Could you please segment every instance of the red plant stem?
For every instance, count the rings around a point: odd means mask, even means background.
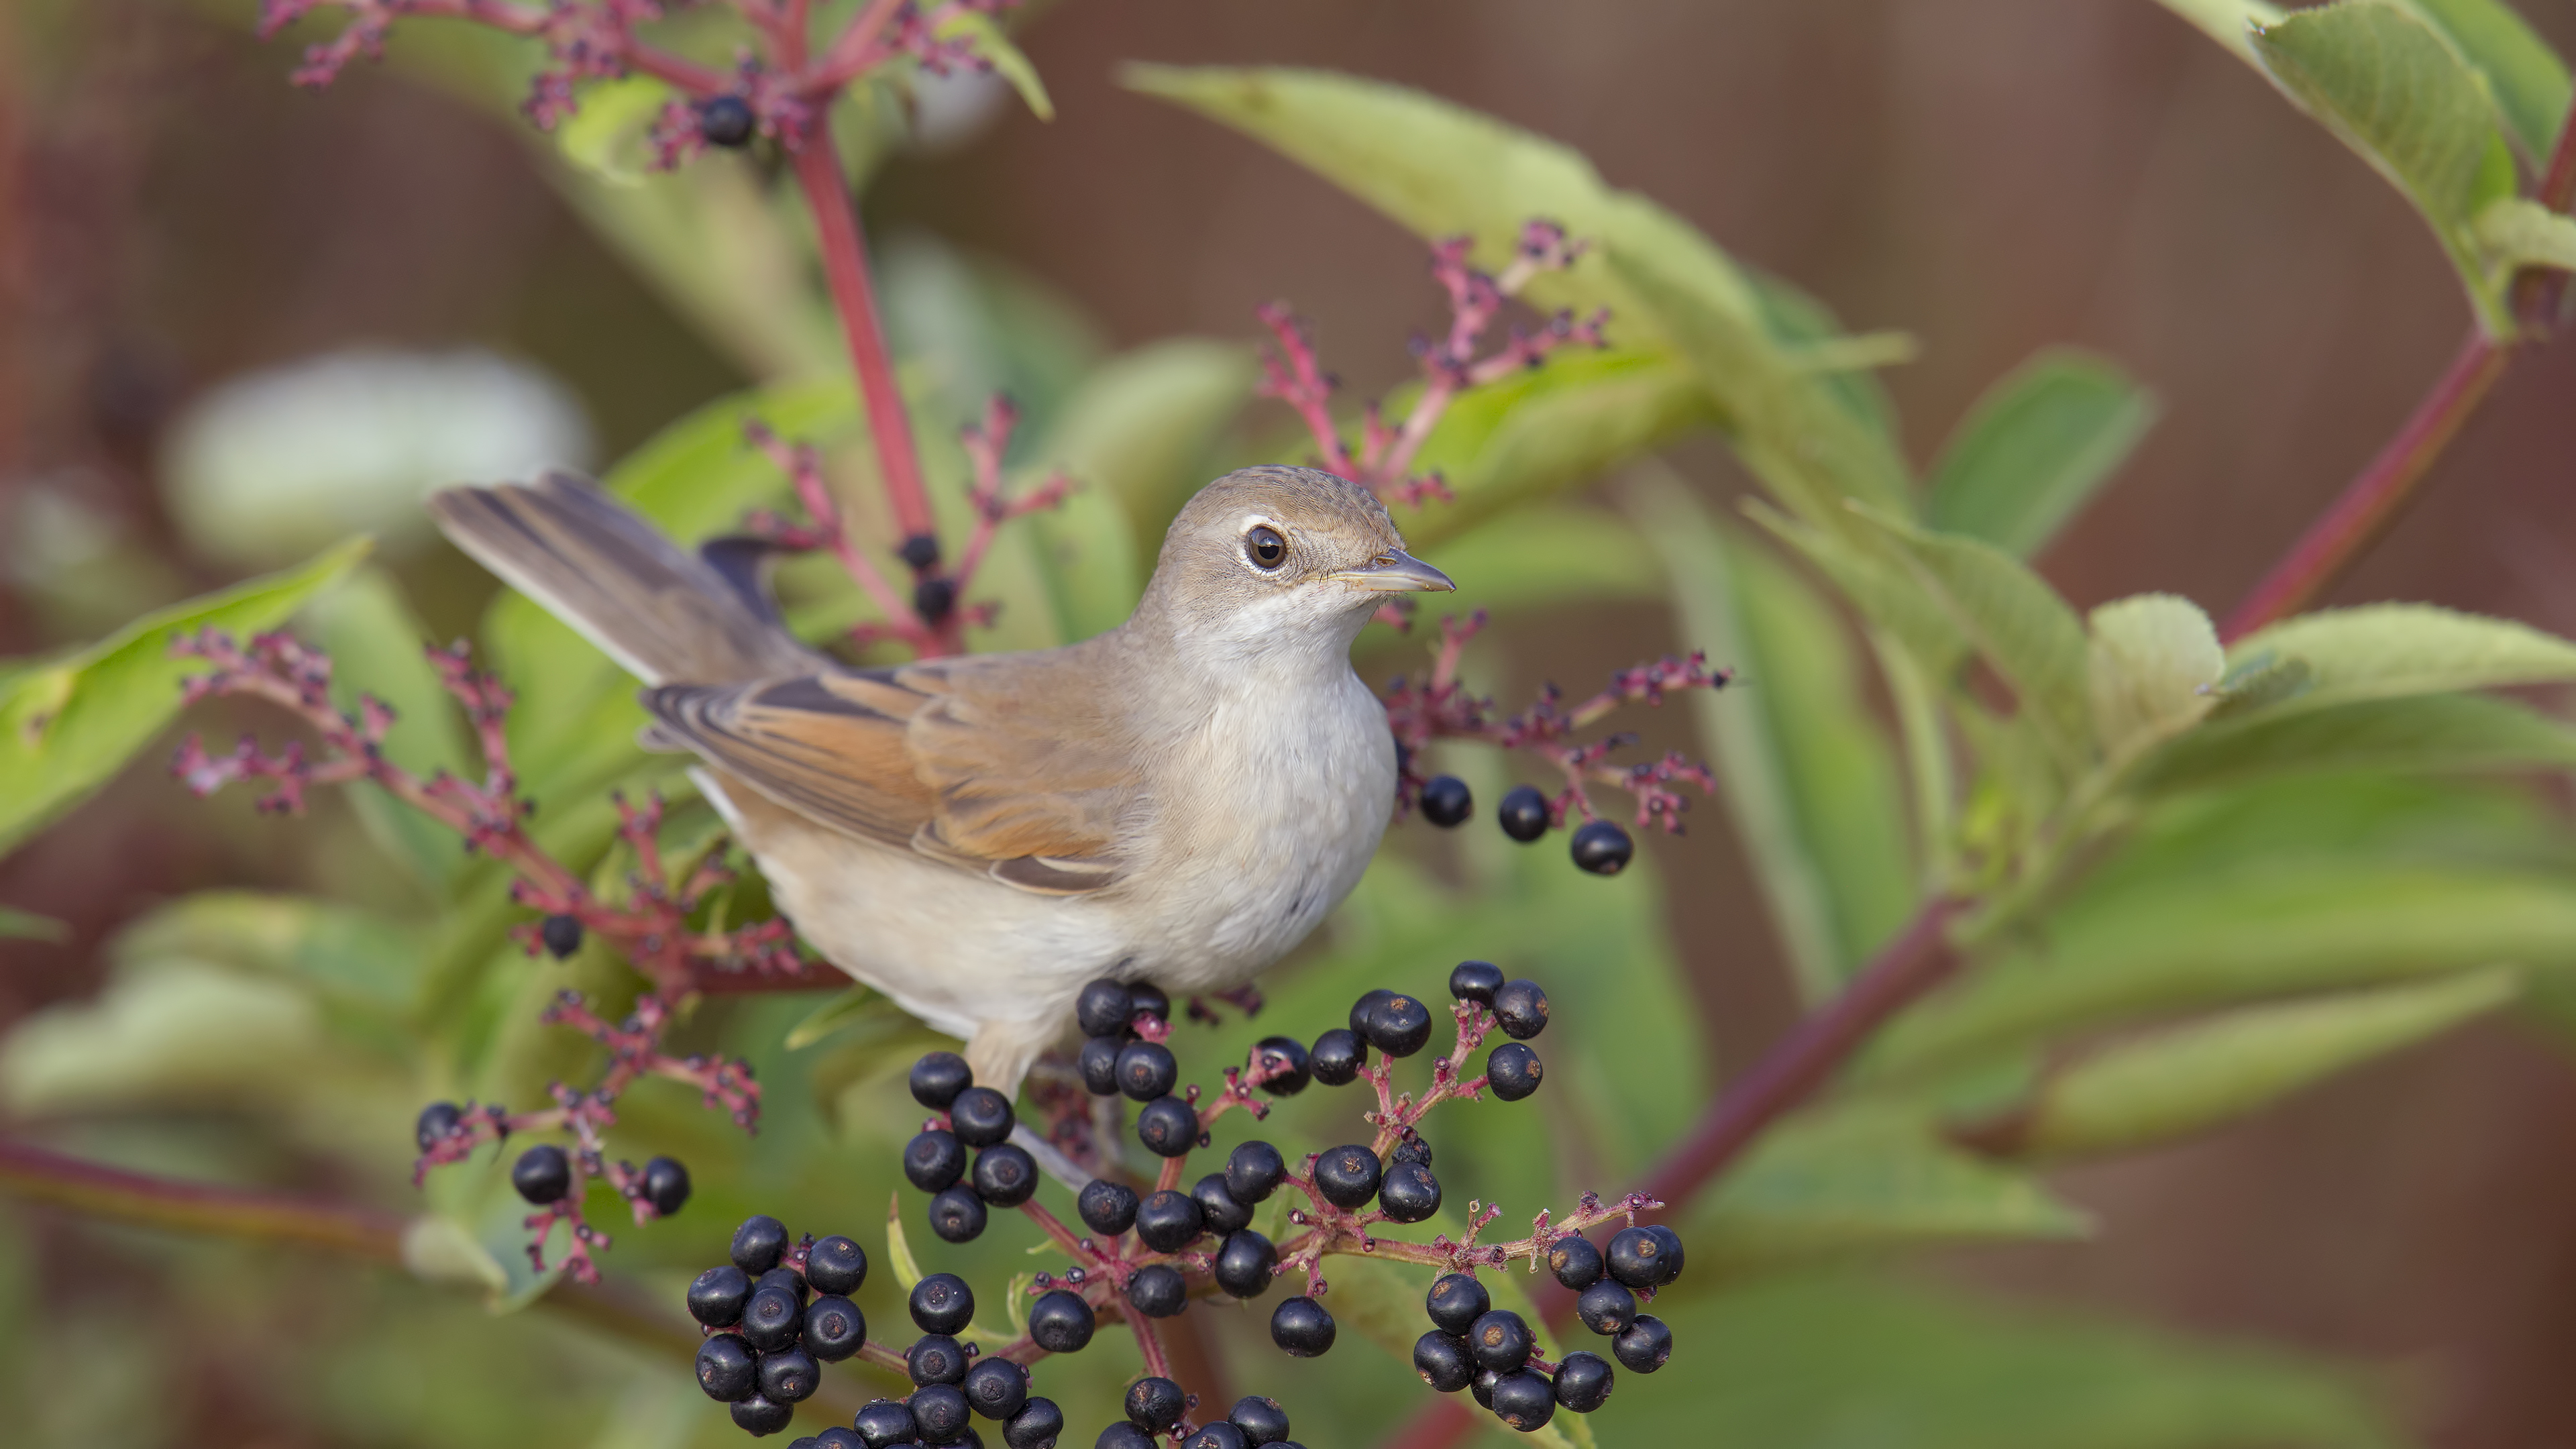
[[[401,1263],[404,1219],[365,1208],[242,1189],[162,1179],[96,1164],[23,1143],[0,1140],[0,1189],[25,1199],[66,1208],[97,1218],[144,1226],[324,1248],[387,1264]]]

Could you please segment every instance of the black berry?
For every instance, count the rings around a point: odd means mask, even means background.
[[[1134,1007],[1133,997],[1126,986],[1113,980],[1099,979],[1086,985],[1077,999],[1075,1010],[1077,1024],[1088,1038],[1117,1038],[1126,1032]]]
[[[988,1215],[984,1203],[966,1186],[954,1186],[934,1196],[928,1206],[928,1219],[933,1232],[944,1241],[960,1244],[974,1240],[986,1227]]]
[[[734,1264],[749,1274],[763,1274],[776,1267],[787,1244],[786,1228],[778,1219],[764,1215],[756,1215],[745,1220],[737,1229],[731,1241],[730,1256]]]
[[[902,1164],[907,1181],[922,1191],[936,1193],[955,1185],[964,1174],[968,1161],[965,1149],[952,1132],[933,1128],[915,1135],[904,1148]]]
[[[1612,821],[1595,819],[1575,830],[1570,848],[1572,858],[1579,868],[1591,873],[1608,876],[1617,874],[1628,865],[1634,854],[1633,842],[1625,829]]]
[[[688,1311],[695,1320],[709,1327],[727,1327],[739,1322],[752,1288],[749,1276],[733,1265],[723,1265],[703,1272],[691,1284],[686,1299]]]
[[[1166,1158],[1183,1156],[1196,1146],[1200,1132],[1196,1111],[1178,1097],[1166,1096],[1146,1104],[1139,1113],[1136,1128],[1140,1140],[1149,1151]]]
[[[1095,1036],[1086,1039],[1078,1054],[1077,1064],[1087,1090],[1098,1096],[1116,1095],[1119,1091],[1116,1067],[1123,1042],[1117,1037]]]
[[[1248,1226],[1253,1218],[1252,1209],[1232,1196],[1223,1174],[1208,1174],[1195,1183],[1190,1193],[1201,1209],[1208,1231],[1221,1235],[1233,1232]]]
[[[1547,1025],[1550,1009],[1546,994],[1536,983],[1522,979],[1509,982],[1495,992],[1493,1008],[1499,1023],[1507,1036],[1517,1041],[1532,1039],[1539,1035]]]
[[[1134,1211],[1135,1230],[1145,1246],[1157,1252],[1178,1252],[1199,1237],[1205,1229],[1205,1208],[1193,1197],[1174,1190],[1162,1190],[1147,1196]]]
[[[1480,1367],[1492,1369],[1499,1373],[1509,1373],[1527,1362],[1536,1341],[1525,1321],[1516,1313],[1509,1310],[1490,1310],[1473,1321],[1467,1336],[1470,1350]]]
[[[991,1088],[970,1086],[957,1093],[949,1107],[951,1129],[962,1143],[970,1147],[981,1148],[1001,1142],[1010,1135],[1015,1123],[1015,1115],[1009,1099]]]
[[[1334,1206],[1351,1212],[1363,1208],[1377,1193],[1381,1177],[1381,1165],[1375,1153],[1365,1144],[1349,1144],[1328,1150],[1318,1156],[1313,1169],[1317,1191]]]
[[[755,1436],[766,1436],[781,1431],[792,1422],[794,1411],[792,1405],[776,1402],[755,1394],[732,1404],[730,1408],[731,1417],[738,1427]]]
[[[1496,991],[1506,982],[1502,971],[1490,962],[1470,960],[1459,963],[1450,974],[1447,987],[1454,999],[1490,1005]]]
[[[416,1122],[416,1142],[420,1151],[426,1153],[459,1127],[463,1114],[453,1102],[439,1101],[430,1104],[421,1111]]]
[[[1628,1328],[1637,1316],[1637,1302],[1629,1289],[1613,1279],[1603,1278],[1586,1287],[1577,1298],[1576,1314],[1587,1328],[1599,1335],[1614,1336]]]
[[[922,1441],[932,1444],[955,1443],[969,1429],[970,1407],[961,1390],[948,1383],[933,1383],[916,1388],[908,1402]]]
[[[1420,791],[1420,806],[1425,819],[1439,828],[1452,828],[1468,820],[1473,812],[1473,795],[1466,783],[1454,776],[1442,775],[1427,782]]]
[[[544,918],[540,928],[540,936],[545,949],[558,960],[566,959],[579,950],[583,940],[584,930],[581,922],[574,916],[567,914],[554,914]]]
[[[1681,1239],[1673,1229],[1664,1224],[1647,1225],[1645,1230],[1658,1243],[1663,1267],[1663,1282],[1669,1283],[1678,1279],[1684,1267],[1684,1252]]]
[[[1479,1368],[1470,1383],[1470,1391],[1477,1402],[1489,1411],[1493,1406],[1493,1389],[1503,1375],[1495,1371]]]
[[[526,1150],[513,1165],[511,1176],[512,1185],[523,1199],[534,1205],[547,1205],[562,1199],[570,1191],[572,1180],[571,1163],[562,1149],[550,1144],[539,1144]]]
[[[1229,1422],[1220,1420],[1200,1427],[1183,1441],[1182,1449],[1249,1449],[1249,1441],[1238,1427]]]
[[[1615,1375],[1608,1361],[1587,1351],[1575,1351],[1564,1356],[1554,1380],[1553,1389],[1557,1403],[1575,1413],[1589,1413],[1606,1403],[1615,1385]]]
[[[1355,1002],[1350,1010],[1347,1021],[1348,1029],[1366,1038],[1367,1034],[1367,1023],[1371,1015],[1380,1004],[1396,995],[1393,991],[1382,988],[1367,991]]]
[[[1129,988],[1134,1005],[1134,1014],[1138,1016],[1150,1016],[1167,1021],[1170,1016],[1170,1001],[1168,995],[1150,983],[1131,983]]]
[[[865,1440],[852,1429],[834,1426],[826,1429],[811,1439],[814,1449],[865,1449]]]
[[[1103,1429],[1094,1444],[1094,1449],[1157,1449],[1156,1436],[1124,1420],[1111,1423]]]
[[[956,601],[956,586],[953,580],[943,577],[925,577],[916,582],[913,601],[915,610],[924,622],[934,624],[943,620],[953,611]]]
[[[977,1360],[967,1373],[961,1387],[972,1409],[985,1418],[1006,1421],[1019,1411],[1028,1399],[1028,1373],[1021,1365],[997,1356],[987,1356]]]
[[[1030,1397],[1003,1427],[1003,1440],[1008,1449],[1053,1449],[1065,1426],[1064,1412],[1053,1401],[1043,1397]]]
[[[975,1306],[971,1288],[963,1279],[953,1274],[940,1273],[927,1276],[915,1284],[908,1297],[907,1308],[914,1323],[926,1334],[954,1334],[964,1329],[972,1320]]]
[[[1387,1169],[1379,1186],[1378,1197],[1380,1207],[1391,1221],[1404,1224],[1420,1222],[1438,1213],[1442,1201],[1442,1188],[1429,1168],[1417,1162],[1397,1161]]]
[[[685,1166],[672,1157],[659,1156],[649,1160],[642,1175],[641,1196],[659,1217],[669,1217],[679,1212],[689,1198],[692,1185]]]
[[[1544,1074],[1543,1063],[1533,1049],[1522,1042],[1502,1043],[1489,1054],[1486,1065],[1487,1086],[1502,1100],[1508,1102],[1521,1100],[1533,1094],[1540,1087]]]
[[[1314,1043],[1309,1060],[1313,1079],[1329,1086],[1345,1085],[1354,1080],[1367,1063],[1367,1046],[1355,1032],[1338,1027],[1320,1035]]]
[[[1428,1007],[1416,997],[1391,993],[1374,1006],[1360,1029],[1370,1044],[1393,1058],[1408,1057],[1421,1049],[1429,1039],[1433,1019]]]
[[[818,1293],[844,1296],[857,1291],[864,1283],[868,1269],[868,1260],[863,1248],[850,1237],[833,1234],[813,1244],[808,1250],[805,1273],[807,1283]]]
[[[1250,1205],[1264,1201],[1286,1180],[1286,1163],[1276,1147],[1265,1141],[1253,1140],[1237,1145],[1230,1154],[1222,1178],[1227,1192],[1238,1203]]]
[[[918,1440],[918,1430],[909,1407],[899,1400],[878,1399],[867,1404],[855,1416],[853,1426],[868,1449],[894,1449]]]
[[[1307,1050],[1303,1044],[1288,1037],[1267,1037],[1255,1045],[1251,1064],[1264,1075],[1259,1089],[1270,1096],[1293,1096],[1305,1088],[1312,1076]]]
[[[1178,1269],[1162,1264],[1153,1264],[1137,1270],[1128,1283],[1127,1295],[1131,1304],[1147,1317],[1160,1318],[1175,1316],[1185,1310],[1187,1303],[1187,1284]]]
[[[1406,1128],[1404,1135],[1390,1152],[1390,1162],[1410,1162],[1429,1167],[1433,1165],[1434,1155],[1431,1146],[1410,1128]]]
[[[1547,1260],[1549,1268],[1564,1287],[1578,1291],[1588,1287],[1602,1275],[1603,1263],[1599,1249],[1588,1240],[1578,1236],[1569,1236],[1555,1241],[1550,1248]]]
[[[1130,1423],[1151,1433],[1165,1432],[1178,1424],[1187,1407],[1186,1395],[1176,1381],[1156,1376],[1147,1376],[1130,1385],[1124,1398],[1124,1410]]]
[[[1116,1060],[1116,1080],[1120,1091],[1134,1101],[1148,1102],[1170,1094],[1178,1079],[1178,1068],[1173,1053],[1159,1043],[1140,1040],[1125,1044],[1119,1051]]]
[[[929,1333],[916,1340],[906,1352],[906,1371],[916,1385],[953,1384],[961,1382],[966,1375],[970,1360],[963,1347],[953,1336],[937,1333]]]
[[[1294,1357],[1314,1357],[1322,1355],[1332,1347],[1337,1334],[1337,1327],[1331,1315],[1311,1297],[1300,1295],[1284,1300],[1273,1312],[1270,1327],[1274,1344]]]
[[[910,567],[916,570],[928,569],[939,561],[941,554],[939,542],[934,534],[920,533],[906,537],[898,548],[898,557]]]
[[[1425,1309],[1432,1323],[1445,1333],[1462,1336],[1470,1332],[1477,1320],[1491,1309],[1490,1295],[1484,1285],[1474,1276],[1463,1273],[1450,1273],[1436,1280],[1426,1296]]]
[[[925,1107],[935,1111],[947,1110],[959,1094],[974,1083],[972,1070],[963,1057],[955,1053],[940,1051],[925,1054],[911,1068],[907,1084],[914,1099]]]
[[[1214,1263],[1213,1274],[1217,1287],[1236,1299],[1255,1299],[1269,1289],[1278,1261],[1278,1254],[1270,1239],[1258,1232],[1245,1228],[1233,1232],[1226,1237]]]
[[[765,1288],[776,1287],[791,1295],[801,1311],[808,1298],[808,1286],[795,1270],[783,1266],[771,1270],[754,1280],[754,1293]]]
[[[751,140],[756,130],[756,118],[745,98],[733,95],[718,95],[703,101],[698,108],[699,128],[709,144],[728,149],[741,148]]]
[[[1248,1396],[1239,1400],[1228,1413],[1226,1420],[1242,1431],[1248,1443],[1256,1448],[1286,1441],[1291,1429],[1290,1421],[1282,1405],[1275,1399],[1265,1396]]]
[[[1064,1354],[1078,1351],[1088,1344],[1096,1330],[1096,1315],[1086,1300],[1076,1293],[1064,1290],[1052,1290],[1040,1296],[1030,1308],[1028,1330],[1035,1344],[1051,1353]]]
[[[1522,1433],[1534,1432],[1551,1420],[1556,1408],[1553,1387],[1546,1377],[1533,1371],[1523,1370],[1503,1375],[1494,1385],[1492,1411],[1508,1426]]]
[[[1673,1336],[1662,1321],[1651,1315],[1641,1313],[1630,1326],[1612,1341],[1613,1352],[1619,1363],[1633,1372],[1651,1373],[1663,1366],[1670,1356]]]
[[[1114,1236],[1126,1232],[1134,1223],[1140,1206],[1138,1195],[1132,1188],[1105,1178],[1096,1178],[1084,1186],[1077,1198],[1078,1213],[1085,1225],[1094,1232],[1106,1236]]]
[[[817,1298],[806,1309],[803,1320],[802,1342],[805,1348],[817,1358],[827,1362],[838,1362],[856,1353],[864,1344],[866,1325],[860,1310],[846,1297],[830,1295]]]
[[[1523,785],[1512,788],[1499,802],[1497,818],[1505,834],[1513,840],[1523,843],[1534,842],[1546,833],[1550,826],[1550,810],[1546,796],[1534,786]]]
[[[1611,1276],[1632,1289],[1643,1290],[1659,1287],[1672,1279],[1664,1243],[1645,1227],[1630,1227],[1612,1236],[1605,1252],[1607,1269]]]
[[[972,1182],[975,1191],[989,1206],[1007,1208],[1016,1206],[1034,1196],[1038,1182],[1038,1167],[1032,1155],[1015,1144],[1004,1142],[984,1149],[976,1158],[972,1171]]]
[[[759,1366],[759,1391],[761,1396],[773,1402],[794,1403],[811,1396],[820,1383],[820,1365],[811,1355],[799,1349],[791,1349],[762,1355]]]
[[[794,1293],[781,1286],[758,1287],[746,1302],[741,1321],[741,1332],[752,1347],[764,1353],[780,1351],[792,1345],[800,1333],[803,1307]]]
[[[1475,1377],[1477,1368],[1462,1338],[1435,1329],[1422,1335],[1413,1347],[1412,1363],[1424,1383],[1441,1393],[1451,1393],[1467,1387]]]
[[[724,1402],[734,1402],[749,1397],[755,1390],[757,1379],[757,1360],[753,1352],[741,1338],[727,1333],[707,1338],[696,1355],[695,1372],[702,1391],[710,1398]]]

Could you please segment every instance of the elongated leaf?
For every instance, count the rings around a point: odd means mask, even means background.
[[[1005,79],[1039,120],[1052,121],[1056,112],[1035,67],[1012,42],[1003,26],[990,15],[977,10],[961,7],[945,10],[936,30],[942,39],[963,37],[971,40],[977,54],[992,65],[994,71]]]
[[[2091,612],[2088,681],[2092,727],[2106,755],[2116,760],[2190,728],[2212,709],[2226,662],[2214,627],[2199,607],[2172,595],[2142,595],[2102,605]]]
[[[18,675],[0,703],[0,853],[8,850],[108,781],[180,711],[182,679],[205,668],[202,662],[172,657],[168,649],[173,636],[212,627],[243,636],[276,627],[319,592],[345,575],[368,552],[368,541],[355,538],[292,570],[264,576],[146,616],[83,652]]]
[[[2254,31],[2277,22],[2287,11],[2261,0],[2161,0],[2165,7],[2201,29],[2214,40],[2250,65],[2259,65],[2253,42]]]
[[[2037,555],[2125,460],[2155,418],[2156,404],[2144,389],[2108,360],[2069,350],[2043,352],[1992,385],[1957,428],[1932,471],[1927,502],[1928,521],[1939,530],[1978,537],[2022,559]]]
[[[2016,1155],[2047,1157],[2125,1151],[2194,1133],[2246,1116],[2302,1088],[2502,1007],[2518,995],[2521,983],[2512,969],[2491,969],[2429,981],[2247,1008],[2114,1045],[2049,1076],[2034,1097],[2000,1127],[2001,1138]]]
[[[1458,582],[1464,602],[1502,614],[1546,609],[1580,601],[1653,599],[1659,595],[1656,560],[1647,540],[1616,513],[1571,505],[1524,507],[1441,541],[1433,551],[1435,563]]]
[[[2475,689],[2558,683],[2576,680],[2576,645],[2514,621],[2481,617],[2427,605],[2382,604],[2300,615],[2238,641],[2228,650],[2232,669],[2264,662],[2297,666],[2297,675],[2279,695],[2223,706],[2218,718],[2258,718],[2362,700]]]
[[[2278,717],[2218,722],[2173,741],[2140,764],[2130,777],[2135,788],[2150,791],[2201,789],[2283,772],[2351,769],[2464,771],[2576,766],[2576,731],[2556,720],[2505,700],[2473,695],[2433,695],[2386,700],[2366,700]]]
[[[323,999],[364,1005],[386,1013],[396,1012],[412,999],[420,963],[418,932],[411,924],[348,905],[312,897],[237,891],[208,891],[185,896],[159,907],[119,934],[112,948],[120,965],[139,968],[161,961],[185,960],[295,983]]]
[[[2572,85],[2566,64],[2505,0],[2402,0],[2408,10],[2438,30],[2484,78],[2500,118],[2535,169],[2549,156],[2568,112]]]

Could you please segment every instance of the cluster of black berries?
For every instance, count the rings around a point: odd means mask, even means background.
[[[1157,1436],[1175,1432],[1191,1403],[1178,1383],[1164,1377],[1147,1376],[1131,1385],[1124,1399],[1125,1421],[1113,1423],[1098,1436],[1094,1449],[1152,1449]],[[1279,1449],[1304,1449],[1290,1438],[1290,1418],[1276,1399],[1249,1395],[1235,1404],[1225,1419],[1203,1425],[1181,1440],[1180,1449],[1256,1449],[1262,1445]]]
[[[884,1449],[915,1444],[981,1447],[981,1440],[969,1421],[973,1415],[999,1422],[1008,1449],[1051,1449],[1064,1427],[1064,1415],[1053,1401],[1029,1394],[1029,1371],[1023,1365],[1001,1356],[979,1356],[979,1345],[954,1336],[968,1327],[974,1312],[973,1292],[960,1277],[936,1273],[917,1282],[908,1298],[908,1312],[922,1335],[904,1354],[906,1370],[915,1387],[908,1399],[875,1399],[856,1414],[851,1431],[832,1430],[810,1442],[818,1447]],[[1072,1337],[1063,1305],[1049,1300],[1067,1298],[1079,1315],[1079,1339],[1087,1342],[1092,1326],[1089,1307],[1072,1294],[1055,1294],[1039,1303],[1049,1313],[1050,1338],[1061,1343]]]
[[[864,1250],[850,1237],[835,1235],[816,1241],[809,1235],[790,1247],[786,1228],[776,1218],[755,1215],[734,1232],[728,1264],[709,1269],[694,1280],[687,1293],[687,1310],[707,1331],[695,1365],[698,1382],[707,1396],[729,1404],[735,1424],[759,1436],[779,1431],[791,1420],[794,1406],[819,1388],[821,1362],[840,1361],[858,1352],[866,1341],[865,1319],[850,1297],[865,1280],[868,1264]]]
[[[1616,1382],[1611,1363],[1588,1351],[1569,1352],[1549,1373],[1536,1355],[1536,1337],[1519,1313],[1492,1307],[1486,1287],[1469,1273],[1449,1273],[1435,1282],[1426,1298],[1426,1313],[1435,1327],[1416,1341],[1412,1360],[1423,1381],[1442,1394],[1467,1389],[1510,1428],[1529,1433],[1547,1424],[1558,1407],[1586,1414],[1606,1403]],[[1547,1258],[1560,1283],[1579,1292],[1577,1315],[1595,1332],[1611,1338],[1612,1355],[1631,1372],[1654,1373],[1670,1357],[1672,1334],[1660,1320],[1639,1312],[1637,1293],[1648,1295],[1677,1276],[1683,1259],[1679,1237],[1666,1227],[1630,1227],[1613,1236],[1607,1254],[1579,1235],[1557,1240]]]
[[[1571,838],[1571,856],[1580,869],[1596,874],[1616,875],[1633,859],[1634,844],[1626,829],[1612,821],[1594,818],[1577,827]],[[1506,793],[1497,811],[1503,832],[1518,843],[1532,843],[1546,834],[1552,821],[1548,798],[1536,787],[1520,784]],[[1452,828],[1472,818],[1474,803],[1470,787],[1456,776],[1442,775],[1425,782],[1419,793],[1419,805],[1424,818],[1436,827]]]
[[[907,1144],[902,1158],[905,1175],[914,1186],[931,1194],[929,1225],[944,1242],[965,1243],[981,1235],[988,1221],[989,1207],[1013,1208],[1032,1198],[1038,1184],[1038,1165],[1029,1151],[1007,1141],[1017,1124],[1012,1101],[994,1089],[974,1085],[971,1067],[955,1053],[935,1052],[922,1057],[910,1071],[909,1090],[919,1103],[945,1115],[944,1123],[934,1120]]]

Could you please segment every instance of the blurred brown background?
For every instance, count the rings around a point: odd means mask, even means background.
[[[1312,64],[1404,80],[1569,142],[1737,252],[1826,299],[1853,327],[1914,332],[1925,356],[1887,376],[1921,462],[1985,384],[2040,345],[2075,342],[2115,356],[2161,394],[2166,414],[2122,479],[2044,560],[2079,605],[2156,588],[2223,610],[2382,441],[2448,359],[2469,321],[2436,247],[2390,189],[2234,60],[2147,0],[1588,0],[1308,0],[1068,1],[1023,35],[1061,110],[1051,127],[1013,109],[953,154],[900,161],[871,197],[878,233],[913,224],[1017,264],[1072,297],[1122,346],[1181,332],[1250,339],[1254,303],[1294,298],[1351,384],[1371,391],[1403,375],[1402,337],[1436,315],[1416,242],[1233,134],[1115,88],[1121,60]],[[191,393],[234,372],[349,343],[484,344],[542,362],[579,390],[611,458],[680,410],[739,382],[554,199],[504,124],[364,66],[322,98],[285,86],[290,56],[196,10],[146,0],[0,9],[0,531],[27,489],[69,490],[151,542],[171,592],[220,577],[173,547],[149,478],[157,430]],[[2576,1443],[2576,1405],[2559,1378],[2576,1345],[2576,1078],[2553,1050],[2507,1027],[2483,1027],[2206,1142],[2067,1181],[2106,1222],[2100,1243],[1962,1256],[1943,1270],[2198,1327],[2240,1329],[2406,1366],[2431,1437],[2449,1446]],[[2423,598],[2576,632],[2576,344],[2526,355],[2405,521],[2340,590],[2340,599]],[[132,778],[0,869],[0,900],[72,919],[77,938],[0,956],[0,1022],[91,985],[97,935],[151,895],[260,873],[149,804],[167,785]],[[1664,850],[1684,939],[1721,1049],[1737,1064],[1787,1017],[1788,992],[1717,818]],[[1674,643],[1660,614],[1639,608],[1527,626],[1521,643],[1571,683]],[[0,577],[0,656],[96,632],[107,622],[34,606]],[[1694,444],[1672,461],[1716,493],[1739,485],[1720,449]],[[2576,52],[2576,10],[2525,7],[2562,50]]]

